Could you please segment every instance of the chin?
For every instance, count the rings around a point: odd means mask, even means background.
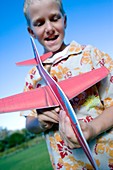
[[[53,47],[47,48],[47,52],[48,51],[55,53],[59,52],[61,48],[61,46],[57,46]]]

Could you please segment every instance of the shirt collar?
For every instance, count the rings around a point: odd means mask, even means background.
[[[82,48],[80,44],[74,41],[73,41],[69,44],[71,45],[69,45],[62,51],[56,54],[50,58],[49,57],[46,61],[42,62],[46,64],[48,63],[52,63],[53,64],[54,63],[55,64],[61,60],[66,58],[70,55],[78,54],[82,52]]]

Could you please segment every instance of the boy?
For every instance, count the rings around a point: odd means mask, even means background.
[[[51,75],[57,82],[85,72],[90,71],[94,68],[98,68],[104,65],[109,69],[111,74],[103,81],[100,82],[100,84],[94,86],[85,91],[76,97],[71,101],[73,107],[77,115],[78,119],[83,120],[80,123],[82,129],[85,137],[89,142],[90,139],[90,147],[97,164],[100,169],[109,169],[112,167],[113,153],[112,147],[113,137],[112,133],[113,119],[112,113],[113,111],[113,95],[111,92],[113,88],[113,62],[108,55],[100,51],[96,48],[89,45],[83,48],[81,45],[74,41],[67,46],[64,42],[65,30],[67,22],[66,19],[66,15],[63,8],[61,0],[26,0],[24,4],[24,13],[27,20],[28,26],[28,31],[32,37],[36,38],[39,42],[44,48],[44,53],[49,52],[49,51],[53,52],[53,56],[45,61],[44,65]],[[72,129],[70,122],[64,111],[60,110],[60,108],[56,108],[53,110],[49,109],[39,110],[33,110],[25,113],[22,115],[27,116],[26,121],[26,125],[27,129],[34,133],[39,133],[45,130],[45,135],[48,148],[52,164],[54,169],[59,169],[63,170],[68,169],[78,170],[83,169],[93,169],[86,157],[82,149],[81,149]],[[34,89],[40,86],[45,86],[44,82],[41,78],[35,66],[29,73],[26,78],[26,82],[25,91]],[[111,129],[110,132],[106,130]],[[105,131],[107,133],[101,133]]]

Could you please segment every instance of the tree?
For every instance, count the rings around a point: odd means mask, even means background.
[[[7,138],[8,142],[9,148],[16,146],[24,142],[25,140],[25,139],[24,135],[18,132],[16,132],[12,134]]]
[[[5,143],[2,139],[0,142],[0,152],[3,152],[5,149]]]

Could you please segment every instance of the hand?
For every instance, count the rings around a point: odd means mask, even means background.
[[[51,108],[39,110],[37,110],[38,118],[39,122],[44,126],[45,126],[46,129],[50,129],[53,125],[55,123],[59,123],[59,113],[60,109],[61,108],[57,107],[53,109],[51,109]]]
[[[76,148],[80,148],[81,147],[78,142],[78,141],[74,132],[69,118],[66,114],[65,111],[61,110],[59,114],[59,129],[61,137],[64,141],[64,143],[72,149]],[[88,140],[92,139],[94,135],[94,131],[93,128],[90,123],[86,123],[82,121],[79,121],[81,129],[86,140]]]

